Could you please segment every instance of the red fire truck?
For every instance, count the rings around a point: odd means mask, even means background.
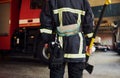
[[[0,0],[0,17],[1,15],[0,22],[0,51],[1,55],[7,54],[18,55],[31,55],[35,57],[35,58],[39,58],[44,60],[45,62],[47,58],[46,52],[46,48],[44,44],[42,43],[42,39],[41,39],[39,30],[40,26],[40,22],[39,17],[40,19],[41,8],[43,4],[43,1],[46,1],[44,0]]]

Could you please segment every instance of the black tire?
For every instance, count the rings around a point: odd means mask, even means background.
[[[45,63],[48,63],[48,60],[49,54],[48,48],[45,43],[44,45],[41,41],[37,46],[37,52],[36,50],[37,53],[36,54],[37,56],[40,60],[41,61]]]
[[[104,52],[107,52],[107,48],[104,48]]]
[[[42,48],[41,46],[40,58],[44,63],[48,63],[49,55],[48,46],[47,48],[46,43]]]

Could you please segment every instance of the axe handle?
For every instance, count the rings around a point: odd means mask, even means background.
[[[92,36],[91,40],[89,44],[89,48],[91,49],[94,43],[97,32],[101,22],[104,14],[105,12],[105,10],[108,4],[109,5],[111,2],[111,0],[106,0],[104,5],[103,6],[99,19],[96,25],[96,27],[93,33],[93,38]],[[86,55],[89,56],[90,56],[91,53],[90,52],[86,52]]]

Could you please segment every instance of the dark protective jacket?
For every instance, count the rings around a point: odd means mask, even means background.
[[[86,45],[90,44],[89,43],[89,38],[92,37],[93,27],[93,14],[89,4],[87,0],[47,0],[43,7],[42,12],[40,16],[41,27],[40,31],[41,33],[52,34],[55,29],[56,31],[56,27],[62,26],[66,25],[66,26],[70,25],[75,24],[77,23],[80,27],[79,28],[79,32],[77,34],[66,36],[59,36],[59,40],[63,49],[65,53],[64,55],[65,61],[70,62],[85,62],[85,56],[86,58],[85,51]]]

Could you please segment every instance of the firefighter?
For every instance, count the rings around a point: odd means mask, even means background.
[[[41,28],[40,27],[41,36],[43,40],[45,43],[49,43],[54,40],[52,34],[55,33],[58,35],[58,40],[63,50],[64,56],[63,62],[62,65],[58,66],[57,65],[58,62],[54,61],[57,63],[49,64],[54,66],[49,66],[50,70],[50,78],[62,78],[64,77],[65,65],[67,65],[68,69],[68,77],[71,78],[82,78],[83,72],[84,68],[85,70],[86,56],[86,50],[89,51],[90,51],[88,45],[92,36],[93,32],[93,15],[89,2],[86,0],[50,0],[46,0],[46,2],[43,6],[42,12],[40,16]],[[50,56],[52,56],[51,54]],[[61,58],[63,58],[62,56]]]

